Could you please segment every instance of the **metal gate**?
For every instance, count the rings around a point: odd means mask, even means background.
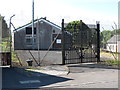
[[[99,29],[100,27],[99,22],[97,23],[96,28],[90,28],[85,24],[84,24],[81,19],[80,23],[76,24],[70,24],[69,27],[64,27],[64,18],[62,21],[62,63],[65,64],[72,64],[79,63],[96,62],[100,62],[100,29]]]

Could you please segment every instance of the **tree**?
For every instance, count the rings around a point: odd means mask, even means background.
[[[114,30],[113,29],[112,34],[116,34],[120,35],[120,29],[116,29],[118,30]]]
[[[70,32],[74,32],[75,31],[73,30],[78,31],[80,28],[81,23],[83,28],[85,28],[83,29],[88,28],[86,24],[84,22],[80,21],[72,21],[71,23],[70,21],[66,27],[66,30]]]
[[[112,30],[114,31],[106,30],[102,31],[100,34],[101,42],[101,46],[104,47],[107,43],[107,42],[112,36],[118,34],[116,35],[120,35],[120,29],[116,30]]]
[[[81,46],[88,47],[91,42],[92,44],[96,42],[93,41],[97,41],[96,40],[96,37],[94,37],[93,33],[94,35],[94,30],[90,29],[84,22],[80,21],[72,21],[71,23],[70,21],[66,27],[66,31],[69,31],[70,32],[72,36],[72,40],[76,47]],[[95,40],[93,40],[94,38]]]
[[[116,35],[120,35],[120,29],[116,30],[112,30],[114,31],[106,30],[102,31],[100,36],[101,38],[101,42],[102,44],[106,44],[107,42],[112,36],[118,34]]]
[[[104,31],[102,31],[101,34],[101,43],[102,43],[106,44],[109,39],[113,36],[112,31],[106,30]]]
[[[74,31],[74,27],[75,29],[77,25],[77,28],[79,23],[80,25],[80,21],[72,21],[71,23],[70,21],[66,27],[66,30],[70,32],[73,32]]]

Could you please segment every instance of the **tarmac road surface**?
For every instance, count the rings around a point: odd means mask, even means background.
[[[62,82],[66,81],[71,80],[71,79],[58,76],[45,74],[46,73],[38,73],[42,75],[40,76],[34,76],[38,74],[37,72],[33,72],[34,75],[27,75],[30,73],[26,72],[22,73],[17,70],[17,68],[13,68],[5,67],[6,68],[2,68],[2,86],[3,90],[6,89],[13,89],[11,90],[18,89],[22,89],[29,88],[27,89],[41,88],[42,86],[46,86],[52,84],[60,82]]]
[[[61,88],[112,88],[110,89],[114,88],[118,88],[120,85],[120,83],[118,83],[119,78],[119,74],[118,71],[120,71],[116,68],[110,67],[112,66],[107,66],[95,64],[75,64],[73,65],[68,65],[69,69],[69,74],[67,76],[63,76],[64,78],[68,78],[72,79],[72,80],[64,82],[62,82],[46,86],[45,87]]]
[[[69,72],[69,74],[60,76],[58,75],[54,75],[46,73],[40,73],[39,71],[40,76],[34,76],[39,74],[37,73],[39,72],[33,72],[34,75],[28,75],[28,73],[21,73],[17,71],[16,72],[16,68],[3,68],[2,75],[3,75],[2,79],[3,87],[4,89],[8,88],[13,89],[30,88],[63,88],[118,88],[118,87],[120,83],[118,83],[119,77],[118,71],[120,71],[116,68],[109,67],[107,66],[103,66],[96,64],[77,64],[73,65],[67,65]],[[49,70],[51,67],[50,68],[47,67]],[[59,69],[55,69],[58,70],[59,72]],[[55,66],[54,68],[56,68]],[[113,90],[115,89],[111,89]]]

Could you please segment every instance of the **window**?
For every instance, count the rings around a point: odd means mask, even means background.
[[[32,27],[26,27],[26,34],[32,34]],[[34,34],[36,34],[36,28],[34,28]]]
[[[32,45],[32,39],[30,38],[26,38],[26,44],[28,45]]]
[[[26,36],[26,45],[32,45],[32,39],[33,41],[32,37],[33,36]],[[34,36],[34,44],[36,44],[36,36]]]

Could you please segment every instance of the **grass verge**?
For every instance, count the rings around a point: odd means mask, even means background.
[[[109,65],[120,65],[120,60],[106,60],[105,63]]]

